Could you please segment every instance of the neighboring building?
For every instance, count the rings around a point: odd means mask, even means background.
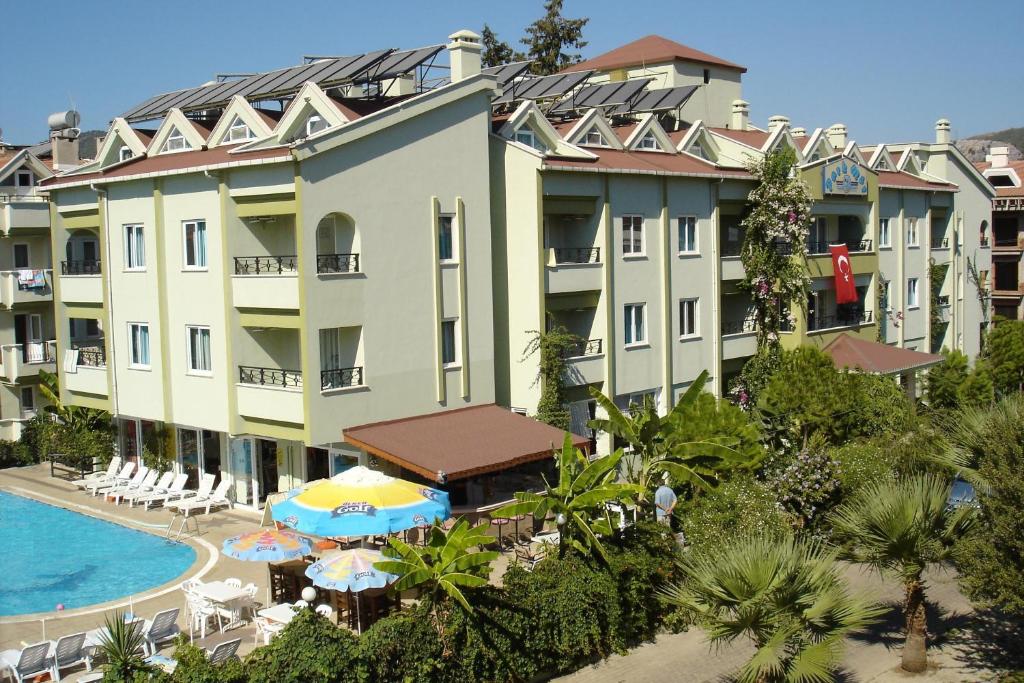
[[[1024,319],[1024,275],[1021,257],[1024,246],[1024,173],[1024,161],[1013,161],[1009,159],[1009,150],[1005,147],[993,147],[985,162],[976,164],[996,190],[996,196],[992,201],[992,273],[989,284],[992,300],[993,314],[1013,319]]]

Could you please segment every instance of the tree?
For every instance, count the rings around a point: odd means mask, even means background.
[[[986,350],[988,364],[996,394],[1001,396],[1020,391],[1024,380],[1024,321],[997,318],[989,334]]]
[[[562,16],[563,0],[547,0],[544,5],[545,15],[526,28],[527,36],[520,41],[527,46],[527,57],[532,60],[531,69],[535,75],[550,75],[581,61],[581,55],[577,52],[567,52],[567,49],[577,50],[586,46],[587,42],[582,39],[583,29],[588,22],[588,18],[569,19]]]
[[[677,405],[678,411],[674,410],[670,415],[669,421],[671,426],[670,443],[691,443],[698,444],[710,442],[729,446],[737,462],[747,469],[755,467],[765,456],[760,427],[750,420],[750,415],[729,401],[717,399],[710,392],[702,391],[691,404],[681,400]]]
[[[968,531],[973,519],[973,511],[966,507],[954,509],[946,508],[951,486],[944,480],[933,475],[918,475],[887,481],[881,481],[862,489],[834,511],[832,517],[833,528],[836,539],[845,544],[845,554],[853,561],[871,566],[879,572],[892,575],[902,581],[905,593],[903,602],[906,636],[902,657],[902,669],[912,672],[921,672],[927,668],[927,626],[924,570],[931,563],[945,562],[951,558],[954,542]]]
[[[499,66],[524,59],[524,55],[514,50],[507,42],[499,40],[496,33],[485,23],[481,33],[482,51],[482,64],[483,68]]]
[[[61,401],[57,375],[40,369],[39,374],[40,379],[39,388],[43,398],[50,404],[44,407],[45,411],[55,416],[72,430],[105,430],[111,428],[111,415],[106,411],[65,404]]]
[[[523,353],[524,360],[536,353],[540,355],[537,380],[541,385],[541,396],[538,402],[536,419],[563,431],[569,431],[571,424],[570,414],[566,407],[565,390],[566,375],[568,371],[566,360],[581,341],[580,337],[570,333],[562,326],[554,325],[546,332],[533,331],[531,339]]]
[[[746,536],[697,549],[679,562],[686,580],[661,592],[663,599],[690,612],[704,628],[712,644],[728,643],[743,638],[751,640],[757,652],[740,670],[737,680],[750,683],[788,682],[820,682],[834,680],[834,673],[841,661],[844,639],[877,620],[883,611],[865,596],[852,593],[842,578],[834,554],[816,543],[785,537]]]
[[[544,478],[544,490],[539,492],[516,492],[514,496],[517,502],[508,504],[492,511],[491,518],[531,514],[534,519],[544,520],[550,513],[556,519],[559,527],[559,557],[570,547],[584,555],[594,553],[607,562],[607,553],[600,540],[600,536],[610,537],[614,531],[606,504],[611,503],[628,503],[643,495],[644,491],[639,485],[617,483],[617,469],[623,454],[621,449],[592,461],[581,451],[573,447],[571,436],[567,432],[561,451],[557,452],[559,480],[555,487]]]
[[[958,397],[961,406],[968,407],[977,407],[990,406],[993,402],[995,397],[992,376],[987,362],[980,358],[975,361],[975,366],[960,388]]]
[[[960,544],[957,562],[962,589],[973,600],[995,606],[1010,613],[1024,616],[1024,526],[1020,524],[1021,502],[1024,498],[1024,473],[1021,468],[1024,457],[1024,397],[1015,394],[986,409],[966,408],[952,421],[958,429],[951,437],[959,446],[977,458],[979,471],[985,482],[979,489],[980,515],[974,528]]]
[[[143,649],[144,637],[141,622],[126,623],[124,612],[116,611],[105,616],[105,631],[100,634],[99,650],[106,661],[103,680],[112,683],[133,683],[147,680],[154,667],[146,663],[140,653]]]
[[[934,408],[956,408],[959,404],[960,389],[969,375],[968,360],[965,354],[958,350],[949,351],[944,349],[944,360],[929,370],[926,379],[926,393],[929,405]]]
[[[345,629],[336,627],[330,620],[310,609],[298,610],[288,625],[265,646],[256,648],[244,660],[244,676],[238,680],[248,683],[279,683],[283,682],[324,683],[354,683],[362,679],[358,676],[359,642],[355,634]],[[235,668],[228,663],[215,667],[201,660],[190,662],[193,669],[212,670],[217,677],[209,680],[221,683],[235,682],[229,676],[234,674]],[[175,682],[200,683],[194,679],[176,678]],[[179,659],[179,669],[185,664]]]

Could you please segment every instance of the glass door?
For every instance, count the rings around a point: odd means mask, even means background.
[[[264,439],[258,439],[256,443],[256,450],[258,481],[258,502],[263,504],[269,494],[278,493],[278,479],[277,442]]]
[[[253,438],[230,438],[230,471],[234,483],[233,488],[235,502],[244,505],[257,505],[253,495],[257,490],[257,482],[255,478]]]
[[[201,459],[200,454],[200,441],[198,432],[194,429],[178,428],[178,437],[179,450],[178,457],[181,468],[188,476],[185,488],[195,489],[198,485]]]
[[[26,361],[32,363],[38,363],[45,361],[45,350],[43,341],[42,322],[42,316],[39,314],[29,314],[27,318]]]
[[[120,422],[121,427],[120,432],[120,454],[125,461],[137,462],[141,451],[140,444],[140,428],[138,420],[131,418],[123,418]]]
[[[221,477],[221,446],[220,433],[215,431],[207,430],[202,430],[201,434],[202,438],[200,445],[200,451],[202,467],[205,474],[213,474],[215,478],[214,485],[219,484]]]

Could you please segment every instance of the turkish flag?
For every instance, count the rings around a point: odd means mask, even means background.
[[[858,301],[858,296],[853,275],[847,246],[844,244],[839,245],[831,245],[830,248],[833,264],[835,280],[836,300],[837,304],[853,303]]]

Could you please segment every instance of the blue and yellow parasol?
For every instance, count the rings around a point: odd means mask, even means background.
[[[273,504],[272,519],[305,534],[327,537],[344,537],[386,534],[445,520],[450,516],[451,510],[447,492],[399,479],[360,466],[351,468],[333,478],[291,490],[285,500]]]
[[[374,568],[374,563],[387,559],[379,551],[361,548],[341,551],[327,556],[306,568],[305,574],[316,586],[330,590],[359,592],[367,589],[382,588],[395,581],[399,576]]]
[[[238,560],[272,562],[297,559],[310,554],[312,550],[312,544],[310,540],[299,536],[291,532],[267,529],[243,534],[225,540],[222,547],[222,553]]]

